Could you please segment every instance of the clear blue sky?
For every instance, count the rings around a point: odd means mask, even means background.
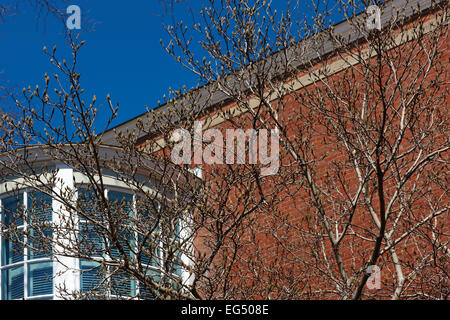
[[[61,6],[63,11],[70,4],[78,4],[82,10],[82,16],[96,22],[94,32],[82,32],[81,37],[86,43],[80,54],[79,69],[82,75],[82,84],[86,91],[86,100],[95,94],[98,102],[106,106],[105,96],[109,93],[114,103],[120,103],[119,116],[113,124],[117,125],[146,111],[145,106],[155,107],[164,94],[167,94],[169,87],[178,88],[184,85],[189,88],[196,85],[196,80],[193,75],[178,64],[165,52],[160,44],[160,38],[168,39],[162,26],[162,22],[170,22],[171,16],[167,15],[161,0],[129,0],[125,1],[83,0],[75,0]],[[48,57],[41,51],[44,45],[51,49],[56,44],[58,56],[70,60],[70,52],[64,38],[64,28],[61,22],[52,16],[36,19],[36,11],[24,4],[17,15],[9,18],[0,24],[0,79],[8,79],[7,87],[17,87],[19,93],[23,87],[44,85],[43,76],[46,71],[50,75],[56,71],[51,65]],[[189,18],[190,14],[185,3],[175,2],[175,18]],[[202,7],[202,1],[188,1],[192,10],[197,11]],[[273,1],[276,6],[286,6],[286,0]]]
[[[82,75],[82,83],[87,93],[86,97],[96,94],[98,102],[106,103],[105,96],[109,93],[114,102],[120,103],[119,115],[116,124],[145,112],[145,104],[154,107],[170,87],[175,88],[185,84],[189,87],[195,85],[195,81],[190,73],[186,71],[164,52],[159,40],[166,37],[162,24],[168,17],[165,13],[165,9],[159,0],[95,1],[74,0],[71,4],[80,4],[83,18],[87,17],[97,23],[93,32],[82,32],[81,39],[85,39],[86,43],[80,54],[79,69]],[[24,4],[17,15],[9,18],[0,25],[0,79],[8,79],[7,87],[17,87],[19,92],[24,87],[33,87],[37,84],[43,85],[43,76],[46,71],[50,75],[56,71],[51,65],[48,58],[42,51],[44,45],[51,49],[56,44],[58,56],[70,60],[70,52],[64,39],[63,24],[52,16],[36,20],[36,11]]]

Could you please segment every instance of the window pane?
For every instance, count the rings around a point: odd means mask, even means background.
[[[80,275],[81,285],[81,291],[84,293],[88,292],[92,290],[95,290],[97,286],[99,286],[103,277],[103,273],[101,269],[99,264],[95,262],[81,260],[80,263],[81,277]]]
[[[151,260],[151,266],[159,266],[160,249],[159,246],[161,240],[160,236],[158,212],[159,203],[156,201],[145,199],[138,197],[137,209],[139,221],[138,236],[138,247],[141,252],[140,259],[140,263],[143,265],[149,265]]]
[[[24,269],[22,265],[18,267],[10,268],[2,271],[2,300],[20,299],[24,297]]]
[[[29,246],[28,255],[28,260],[47,257],[51,257],[51,242],[52,232],[50,228],[44,226],[38,229],[34,228],[30,228],[28,237],[27,241]],[[30,249],[35,248],[36,250]]]
[[[161,265],[160,260],[160,249],[159,242],[158,238],[153,238],[147,239],[144,244],[144,241],[143,236],[139,235],[138,237],[139,241],[139,246],[143,246],[141,248],[140,262],[143,266],[146,265],[151,265],[155,267],[159,267]],[[150,264],[150,260],[151,258],[151,262]],[[153,246],[153,251],[152,249]]]
[[[96,194],[93,189],[88,189],[85,187],[80,187],[78,190],[78,194],[77,205],[78,211],[84,213],[80,217],[80,221],[86,221],[86,216],[97,221],[101,218],[98,212],[99,199],[97,198]]]
[[[78,191],[77,208],[80,213],[79,236],[81,254],[91,256],[100,256],[104,254],[105,244],[105,240],[103,236],[104,232],[100,227],[102,222],[101,217],[98,213],[98,200],[94,191],[85,187],[80,187]],[[95,222],[90,222],[86,217],[93,220]]]
[[[23,225],[23,213],[21,209],[21,205],[23,205],[23,194],[21,194],[2,199],[2,221],[5,226],[9,226],[12,222],[17,226]]]
[[[91,256],[102,256],[104,252],[104,239],[102,235],[102,230],[98,229],[101,228],[86,222],[80,224],[80,230],[79,237],[81,252],[81,254]]]
[[[28,193],[27,202],[28,215],[32,223],[41,223],[47,221],[52,221],[52,199],[49,195],[39,192],[34,191]]]
[[[119,231],[119,237],[118,241],[123,249],[124,256],[121,252],[118,248],[118,247],[113,244],[111,244],[111,257],[115,259],[123,259],[125,254],[128,258],[132,257],[133,250],[132,246],[134,245],[133,236],[133,232],[130,230],[126,228],[120,228]]]
[[[129,257],[131,257],[133,249],[134,241],[134,235],[132,231],[126,226],[130,224],[130,218],[133,214],[133,195],[131,194],[115,191],[108,191],[108,200],[116,206],[121,208],[121,212],[116,212],[115,218],[118,223],[116,224],[123,226],[119,230],[119,242],[123,248],[125,254]],[[119,259],[123,258],[118,248],[113,245],[112,244],[111,253],[112,258]]]
[[[111,276],[111,294],[118,296],[134,296],[136,293],[136,281],[132,280],[131,276],[120,270]]]
[[[156,298],[154,294],[152,294],[151,290],[145,287],[143,283],[139,283],[139,295],[140,299],[149,300],[153,300]],[[148,277],[153,281],[158,284],[161,280],[160,272],[150,269],[147,272],[147,277]],[[155,290],[154,290],[157,295],[159,293]]]
[[[28,193],[27,202],[27,207],[29,222],[30,220],[28,243],[30,246],[28,259],[35,259],[45,257],[49,257],[52,251],[48,248],[50,243],[48,239],[52,237],[52,233],[50,225],[47,223],[52,221],[52,198],[48,195],[41,192],[34,191]],[[36,248],[34,250],[30,248]]]
[[[24,260],[23,253],[23,234],[21,233],[18,235],[10,235],[12,241],[2,238],[2,264],[3,266],[19,262]]]
[[[142,196],[138,196],[138,200],[136,204],[136,209],[140,220],[140,224],[145,225],[147,230],[154,232],[159,232],[159,218],[158,214],[159,202],[152,200],[142,198]]]
[[[45,262],[43,263],[34,263],[29,265],[28,274],[28,296],[35,296],[49,294],[53,293],[53,262]]]

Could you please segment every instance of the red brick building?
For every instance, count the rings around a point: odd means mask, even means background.
[[[244,163],[220,164],[195,161],[195,141],[192,146],[191,167],[201,167],[203,180],[209,181],[211,202],[217,205],[215,221],[223,215],[222,231],[238,222],[241,226],[223,234],[222,245],[214,257],[214,266],[205,278],[222,289],[214,292],[206,281],[201,287],[203,298],[317,299],[382,298],[409,299],[448,298],[449,289],[448,158],[449,139],[448,122],[448,2],[408,1],[387,1],[382,7],[382,31],[357,32],[364,14],[336,25],[331,35],[325,31],[256,63],[245,70],[209,84],[123,124],[104,134],[106,144],[114,144],[115,132],[129,130],[140,134],[139,146],[170,157],[171,151],[158,129],[144,131],[139,124],[158,117],[174,123],[169,129],[182,128],[191,129],[195,120],[202,121],[203,129],[218,129],[225,140],[225,129],[278,129],[279,165],[274,175],[259,175],[267,164],[251,163],[249,156]],[[196,243],[197,252],[212,252],[215,242],[209,238],[217,235],[219,227],[206,224],[199,232]],[[214,139],[203,136],[204,149],[220,136],[213,132]]]

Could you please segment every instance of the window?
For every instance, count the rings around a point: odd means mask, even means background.
[[[146,205],[137,207],[138,196],[129,190],[109,187],[105,193],[106,199],[112,207],[111,213],[116,224],[119,228],[118,233],[119,237],[118,242],[113,242],[105,233],[110,226],[104,221],[105,217],[100,204],[90,200],[97,199],[92,190],[82,186],[78,190],[78,200],[81,204],[78,225],[79,250],[84,259],[73,260],[79,265],[80,276],[79,289],[84,293],[93,292],[107,298],[130,297],[139,297],[145,299],[155,298],[148,288],[125,272],[117,264],[108,264],[114,260],[129,259],[133,263],[138,262],[141,269],[150,278],[162,285],[175,287],[181,277],[180,257],[178,248],[180,224],[160,218],[159,210],[163,209],[158,201],[140,201]],[[14,194],[7,194],[0,196],[0,218],[5,236],[0,239],[0,298],[9,300],[20,299],[54,299],[55,276],[59,282],[53,259],[54,250],[52,246],[53,200],[51,196],[35,190],[23,190]]]
[[[175,264],[162,263],[170,257],[165,247],[170,240],[171,244],[179,240],[180,227],[177,223],[173,229],[162,228],[163,221],[159,220],[155,210],[161,210],[161,205],[157,202],[141,205],[141,201],[137,201],[138,196],[128,191],[109,188],[106,193],[106,197],[112,207],[112,218],[119,227],[119,242],[127,258],[134,261],[138,261],[144,272],[156,282],[161,282],[161,271],[171,264],[171,278],[181,278],[181,270],[178,253]],[[102,217],[97,211],[102,210],[91,200],[97,198],[93,192],[82,186],[78,190],[79,206],[94,219],[95,223],[86,219],[80,219],[80,243],[85,250],[96,261],[80,260],[80,288],[83,293],[87,293],[92,290],[101,296],[106,295],[110,297],[125,296],[138,296],[144,299],[150,299],[155,298],[149,290],[118,268],[102,266],[100,261],[117,260],[123,257],[118,248],[102,236],[105,230],[101,230],[100,224]],[[138,229],[140,225],[146,226],[145,230]],[[163,229],[167,236],[161,235]],[[174,281],[170,285],[176,286]]]
[[[28,275],[29,273],[28,282],[28,294],[31,296],[39,296],[46,295],[52,292],[53,288],[52,287],[52,282],[48,280],[53,277],[53,265],[51,261],[50,262],[32,263],[28,265]]]
[[[26,191],[13,195],[9,195],[0,199],[0,212],[3,226],[10,236],[1,238],[1,296],[2,300],[23,299],[48,299],[53,297],[53,263],[51,259],[51,248],[45,248],[44,242],[40,241],[44,236],[51,237],[51,227],[49,223],[52,219],[52,200],[50,196],[36,191]],[[29,245],[30,249],[24,247],[25,243]]]
[[[6,268],[2,270],[2,300],[20,299],[24,297],[24,269],[23,265],[14,267]]]
[[[79,203],[84,211],[91,217],[91,221],[85,217],[81,217],[79,226],[80,234],[80,244],[84,254],[103,259],[106,261],[116,259],[120,259],[121,255],[119,248],[103,237],[105,230],[100,226],[103,218],[98,212],[98,207],[92,199],[96,199],[94,192],[85,188],[80,188],[78,192]],[[85,293],[91,291],[95,292],[101,296],[106,295],[110,297],[119,296],[134,296],[136,293],[136,286],[135,281],[121,271],[112,267],[103,267],[99,262],[80,259],[80,290]],[[129,227],[131,219],[134,213],[133,208],[133,194],[125,192],[113,190],[108,190],[107,197],[112,206],[120,207],[125,211],[121,212],[113,212],[113,218],[119,226],[119,242],[125,253],[129,258],[132,258],[134,243],[134,234]]]
[[[102,284],[103,278],[104,273],[100,267],[99,263],[92,261],[80,260],[80,287],[82,292],[98,291],[96,290]]]
[[[170,214],[170,209],[157,202],[156,203],[143,201],[139,201],[139,205],[137,210],[139,219],[144,220],[144,224],[152,233],[138,233],[138,246],[142,246],[140,263],[147,276],[155,282],[159,282],[163,286],[177,288],[182,273],[181,264],[181,255],[179,250],[180,234],[180,219],[169,219],[165,216]],[[154,298],[150,290],[146,289],[144,284],[139,284],[140,296],[144,299],[150,299]],[[163,216],[158,212],[165,211]]]

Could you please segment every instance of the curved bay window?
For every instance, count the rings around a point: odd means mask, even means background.
[[[191,261],[180,252],[191,245],[185,241],[188,234],[183,216],[186,210],[183,205],[173,206],[174,198],[169,187],[147,172],[133,176],[133,180],[129,180],[127,175],[102,169],[102,185],[97,185],[98,174],[91,175],[80,172],[67,165],[45,157],[33,163],[38,169],[26,179],[5,175],[0,182],[0,300],[41,299],[117,299],[121,298],[154,299],[164,290],[171,290],[176,293],[182,291],[182,286],[193,280],[191,276],[182,266]]]
[[[1,296],[2,300],[11,299],[51,299],[53,295],[53,264],[50,254],[39,245],[39,237],[44,236],[51,236],[50,226],[46,231],[42,226],[47,222],[52,222],[52,199],[47,195],[34,191],[23,191],[16,194],[9,194],[0,198],[0,211],[3,225],[8,236],[1,239]],[[34,222],[42,227],[38,229],[33,228]]]
[[[108,222],[118,225],[116,244],[109,238],[103,236],[105,232],[102,224],[106,218],[97,212],[103,207],[95,204],[99,197],[91,190],[82,186],[78,190],[78,202],[87,216],[80,217],[79,224],[79,233],[80,251],[90,255],[90,259],[79,259],[80,277],[80,289],[82,293],[89,293],[91,297],[98,298],[137,297],[143,299],[150,299],[155,298],[155,292],[147,289],[145,284],[134,279],[119,268],[111,265],[115,263],[122,263],[125,259],[137,266],[155,283],[161,283],[162,279],[169,280],[172,287],[176,286],[177,280],[181,279],[180,255],[174,245],[179,242],[180,232],[179,222],[175,223],[173,229],[164,224],[165,220],[157,212],[162,209],[160,202],[156,201],[145,202],[136,194],[131,191],[112,187],[106,189],[105,198],[111,207],[112,216],[108,217]],[[164,230],[171,230],[170,234],[166,234]]]

